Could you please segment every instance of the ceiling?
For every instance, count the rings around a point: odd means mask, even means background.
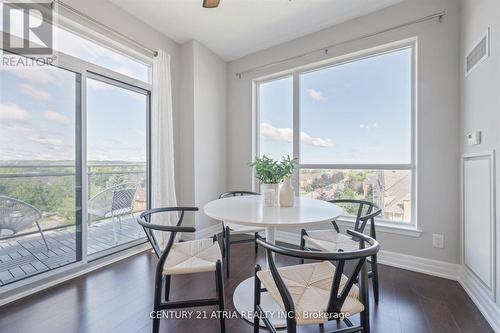
[[[202,43],[228,62],[243,56],[308,34],[375,11],[402,1],[403,0],[221,0],[219,7],[215,9],[207,9],[202,7],[203,0],[109,0],[116,5],[178,42],[183,43],[194,39]]]

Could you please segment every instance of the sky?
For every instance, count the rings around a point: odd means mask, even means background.
[[[410,48],[300,74],[300,129],[301,133],[300,162],[306,164],[411,164],[411,92],[412,52]],[[269,155],[276,158],[293,153],[292,141],[293,133],[293,87],[292,76],[260,84],[259,92],[260,130],[260,153]]]
[[[50,66],[38,67],[5,67],[0,65],[0,161],[13,160],[75,160],[76,92],[78,75],[67,70]],[[87,160],[145,162],[146,158],[146,119],[147,101],[145,95],[88,78],[87,83]],[[134,78],[147,82],[149,78],[149,69],[146,65],[57,27],[54,31],[54,45],[57,50]],[[11,31],[22,37],[21,19],[13,17]],[[2,23],[0,14],[0,28]]]
[[[0,160],[75,160],[76,101],[75,97],[77,74],[56,67],[43,67],[45,68],[11,69],[0,68]],[[108,161],[112,160],[142,162],[146,161],[146,111],[147,101],[145,95],[87,78],[87,157],[89,161],[95,160]]]

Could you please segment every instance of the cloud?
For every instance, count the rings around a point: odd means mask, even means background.
[[[28,138],[33,142],[36,143],[49,146],[58,146],[56,147],[64,146],[64,142],[61,139],[48,137],[32,137]]]
[[[279,128],[275,127],[268,123],[263,122],[260,126],[260,134],[265,137],[272,140],[276,141],[285,142],[293,142],[293,130],[290,128]],[[301,143],[304,144],[316,147],[330,147],[334,146],[333,140],[314,137],[304,132],[300,132]]]
[[[71,123],[71,118],[60,113],[52,111],[47,111],[43,113],[43,115],[46,119],[62,125],[66,125]]]
[[[272,126],[271,124],[262,122],[260,126],[260,135],[275,141],[288,142],[292,142],[293,140],[293,130],[290,128],[277,128]]]
[[[372,128],[375,128],[379,125],[375,122],[372,124],[360,124],[359,126],[362,130],[363,128],[369,130]]]
[[[334,144],[333,140],[329,139],[325,139],[316,137],[313,137],[308,134],[304,132],[301,132],[301,143],[304,144],[310,145],[316,147],[330,147],[334,146]]]
[[[327,99],[323,94],[321,91],[319,91],[312,89],[307,89],[307,93],[310,98],[315,101],[324,101]]]
[[[23,109],[16,104],[8,103],[0,103],[0,124],[11,126],[17,124],[25,123],[29,120],[30,116],[29,112]]]
[[[28,84],[20,84],[19,86],[21,90],[24,94],[28,95],[33,98],[44,102],[48,102],[52,100],[52,96],[44,90],[40,89]]]

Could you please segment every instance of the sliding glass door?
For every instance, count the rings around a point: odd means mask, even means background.
[[[25,284],[68,270],[72,270],[93,260],[147,241],[136,221],[137,215],[149,206],[149,122],[151,79],[151,57],[125,45],[120,45],[97,34],[81,32],[89,30],[76,22],[64,20],[54,27],[54,56],[45,62],[37,60],[34,55],[13,54],[0,48],[0,178],[0,299],[4,292],[10,292]],[[10,36],[8,31],[0,31],[5,39]],[[13,33],[14,41],[25,37]]]
[[[144,233],[135,220],[138,214],[146,209],[148,199],[147,156],[149,96],[147,91],[123,83],[90,74],[86,81],[87,91],[86,105],[87,113],[86,129],[87,149],[88,221],[87,254],[93,255],[99,252],[109,252],[109,250],[144,238]]]
[[[0,287],[81,260],[82,229],[81,202],[81,179],[79,170],[81,169],[79,112],[81,85],[81,75],[58,67],[47,66],[38,68],[0,68],[0,283]]]
[[[58,66],[42,66],[35,68],[0,68],[0,293],[28,281],[36,280],[40,274],[67,266],[73,267],[146,241],[144,233],[136,221],[137,215],[149,206],[149,127],[150,93],[145,84],[122,77],[109,78],[62,61]]]

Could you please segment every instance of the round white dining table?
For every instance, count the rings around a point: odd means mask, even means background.
[[[342,209],[336,205],[322,200],[302,197],[296,197],[294,207],[264,207],[262,196],[235,196],[211,201],[204,206],[204,213],[212,218],[229,223],[247,226],[261,227],[265,228],[267,242],[275,244],[275,235],[277,229],[285,227],[304,227],[331,221],[341,215]],[[250,277],[239,284],[235,290],[233,297],[233,304],[241,316],[248,321],[253,322],[254,277]],[[286,326],[286,319],[279,315],[283,311],[267,292],[261,295],[261,305],[264,311],[268,311],[278,315],[273,315],[271,320],[277,328]]]

